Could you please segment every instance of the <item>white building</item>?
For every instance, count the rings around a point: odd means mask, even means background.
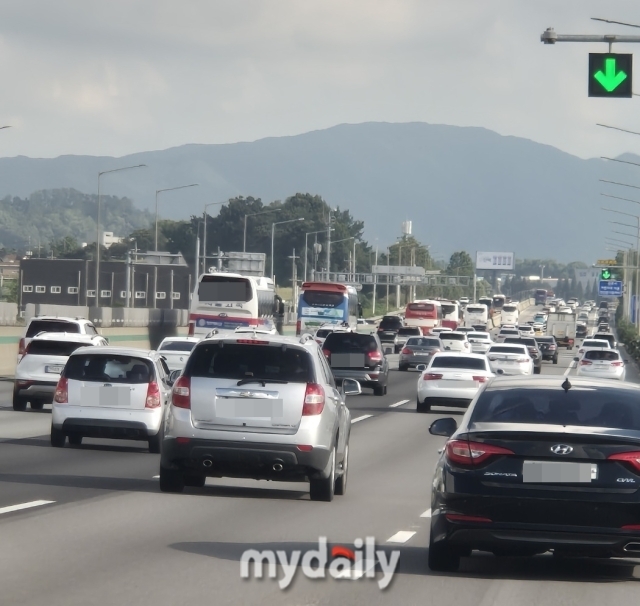
[[[114,236],[113,232],[102,232],[101,245],[109,249],[111,245],[116,244],[123,242],[124,238],[120,237]]]

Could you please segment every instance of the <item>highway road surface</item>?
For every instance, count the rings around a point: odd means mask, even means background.
[[[270,483],[247,480],[208,480],[204,489],[187,488],[183,495],[160,494],[158,487],[159,456],[149,454],[146,444],[85,439],[81,447],[50,448],[49,438],[50,411],[15,413],[10,408],[11,383],[0,383],[0,605],[183,605],[262,604],[294,605],[377,604],[430,604],[464,606],[492,606],[632,604],[639,593],[640,571],[634,560],[560,560],[549,554],[530,559],[507,558],[479,555],[464,559],[458,574],[431,573],[427,566],[431,472],[445,440],[428,434],[429,423],[440,416],[461,415],[460,410],[437,409],[426,415],[415,411],[417,372],[392,372],[387,397],[373,397],[370,392],[348,399],[353,419],[348,492],[330,503],[310,502],[307,484]],[[356,540],[374,536],[378,550],[399,550],[400,560],[392,583],[383,591],[376,582],[383,576],[378,566],[374,578],[306,579],[298,569],[288,590],[280,590],[277,580],[240,578],[240,559],[246,549],[294,551],[316,549],[321,536],[331,544],[353,548]],[[576,352],[562,350],[558,366],[545,361],[542,373],[563,376]],[[636,367],[627,372],[627,380],[640,381]],[[397,369],[397,356],[391,356],[392,366]]]

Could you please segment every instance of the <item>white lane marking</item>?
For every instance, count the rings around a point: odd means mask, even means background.
[[[5,507],[0,509],[0,514],[3,514],[26,509],[32,508],[49,504],[55,503],[55,501],[41,500],[29,502]]]
[[[411,400],[403,400],[390,405],[388,406],[390,407],[398,407],[409,402]]]
[[[158,479],[161,477],[158,475],[156,475],[151,478],[153,479]]]
[[[421,518],[430,518],[431,516],[431,508],[430,508],[420,515]]]
[[[374,415],[362,415],[364,416],[357,417],[351,420],[351,424],[353,424],[364,420],[372,417]]]
[[[563,376],[565,377],[569,376],[570,371],[577,367],[577,363],[575,367],[573,366],[574,362],[571,362],[569,366],[565,372]]]
[[[399,531],[391,537],[385,542],[390,543],[405,543],[411,539],[416,533],[415,531]]]

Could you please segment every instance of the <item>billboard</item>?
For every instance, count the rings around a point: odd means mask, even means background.
[[[476,252],[476,270],[513,270],[515,263],[515,254],[512,252]]]

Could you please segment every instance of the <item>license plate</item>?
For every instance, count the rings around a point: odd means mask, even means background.
[[[45,366],[45,371],[46,373],[59,374],[63,371],[64,366],[62,365],[49,365]]]
[[[216,416],[222,418],[268,418],[277,417],[279,418],[283,416],[283,400],[264,399],[252,398],[224,398],[216,400]]]
[[[523,483],[589,483],[598,478],[598,465],[589,463],[578,463],[554,461],[524,461],[523,466]]]
[[[331,355],[331,367],[340,368],[363,368],[365,365],[365,354],[356,354],[336,353]]]

